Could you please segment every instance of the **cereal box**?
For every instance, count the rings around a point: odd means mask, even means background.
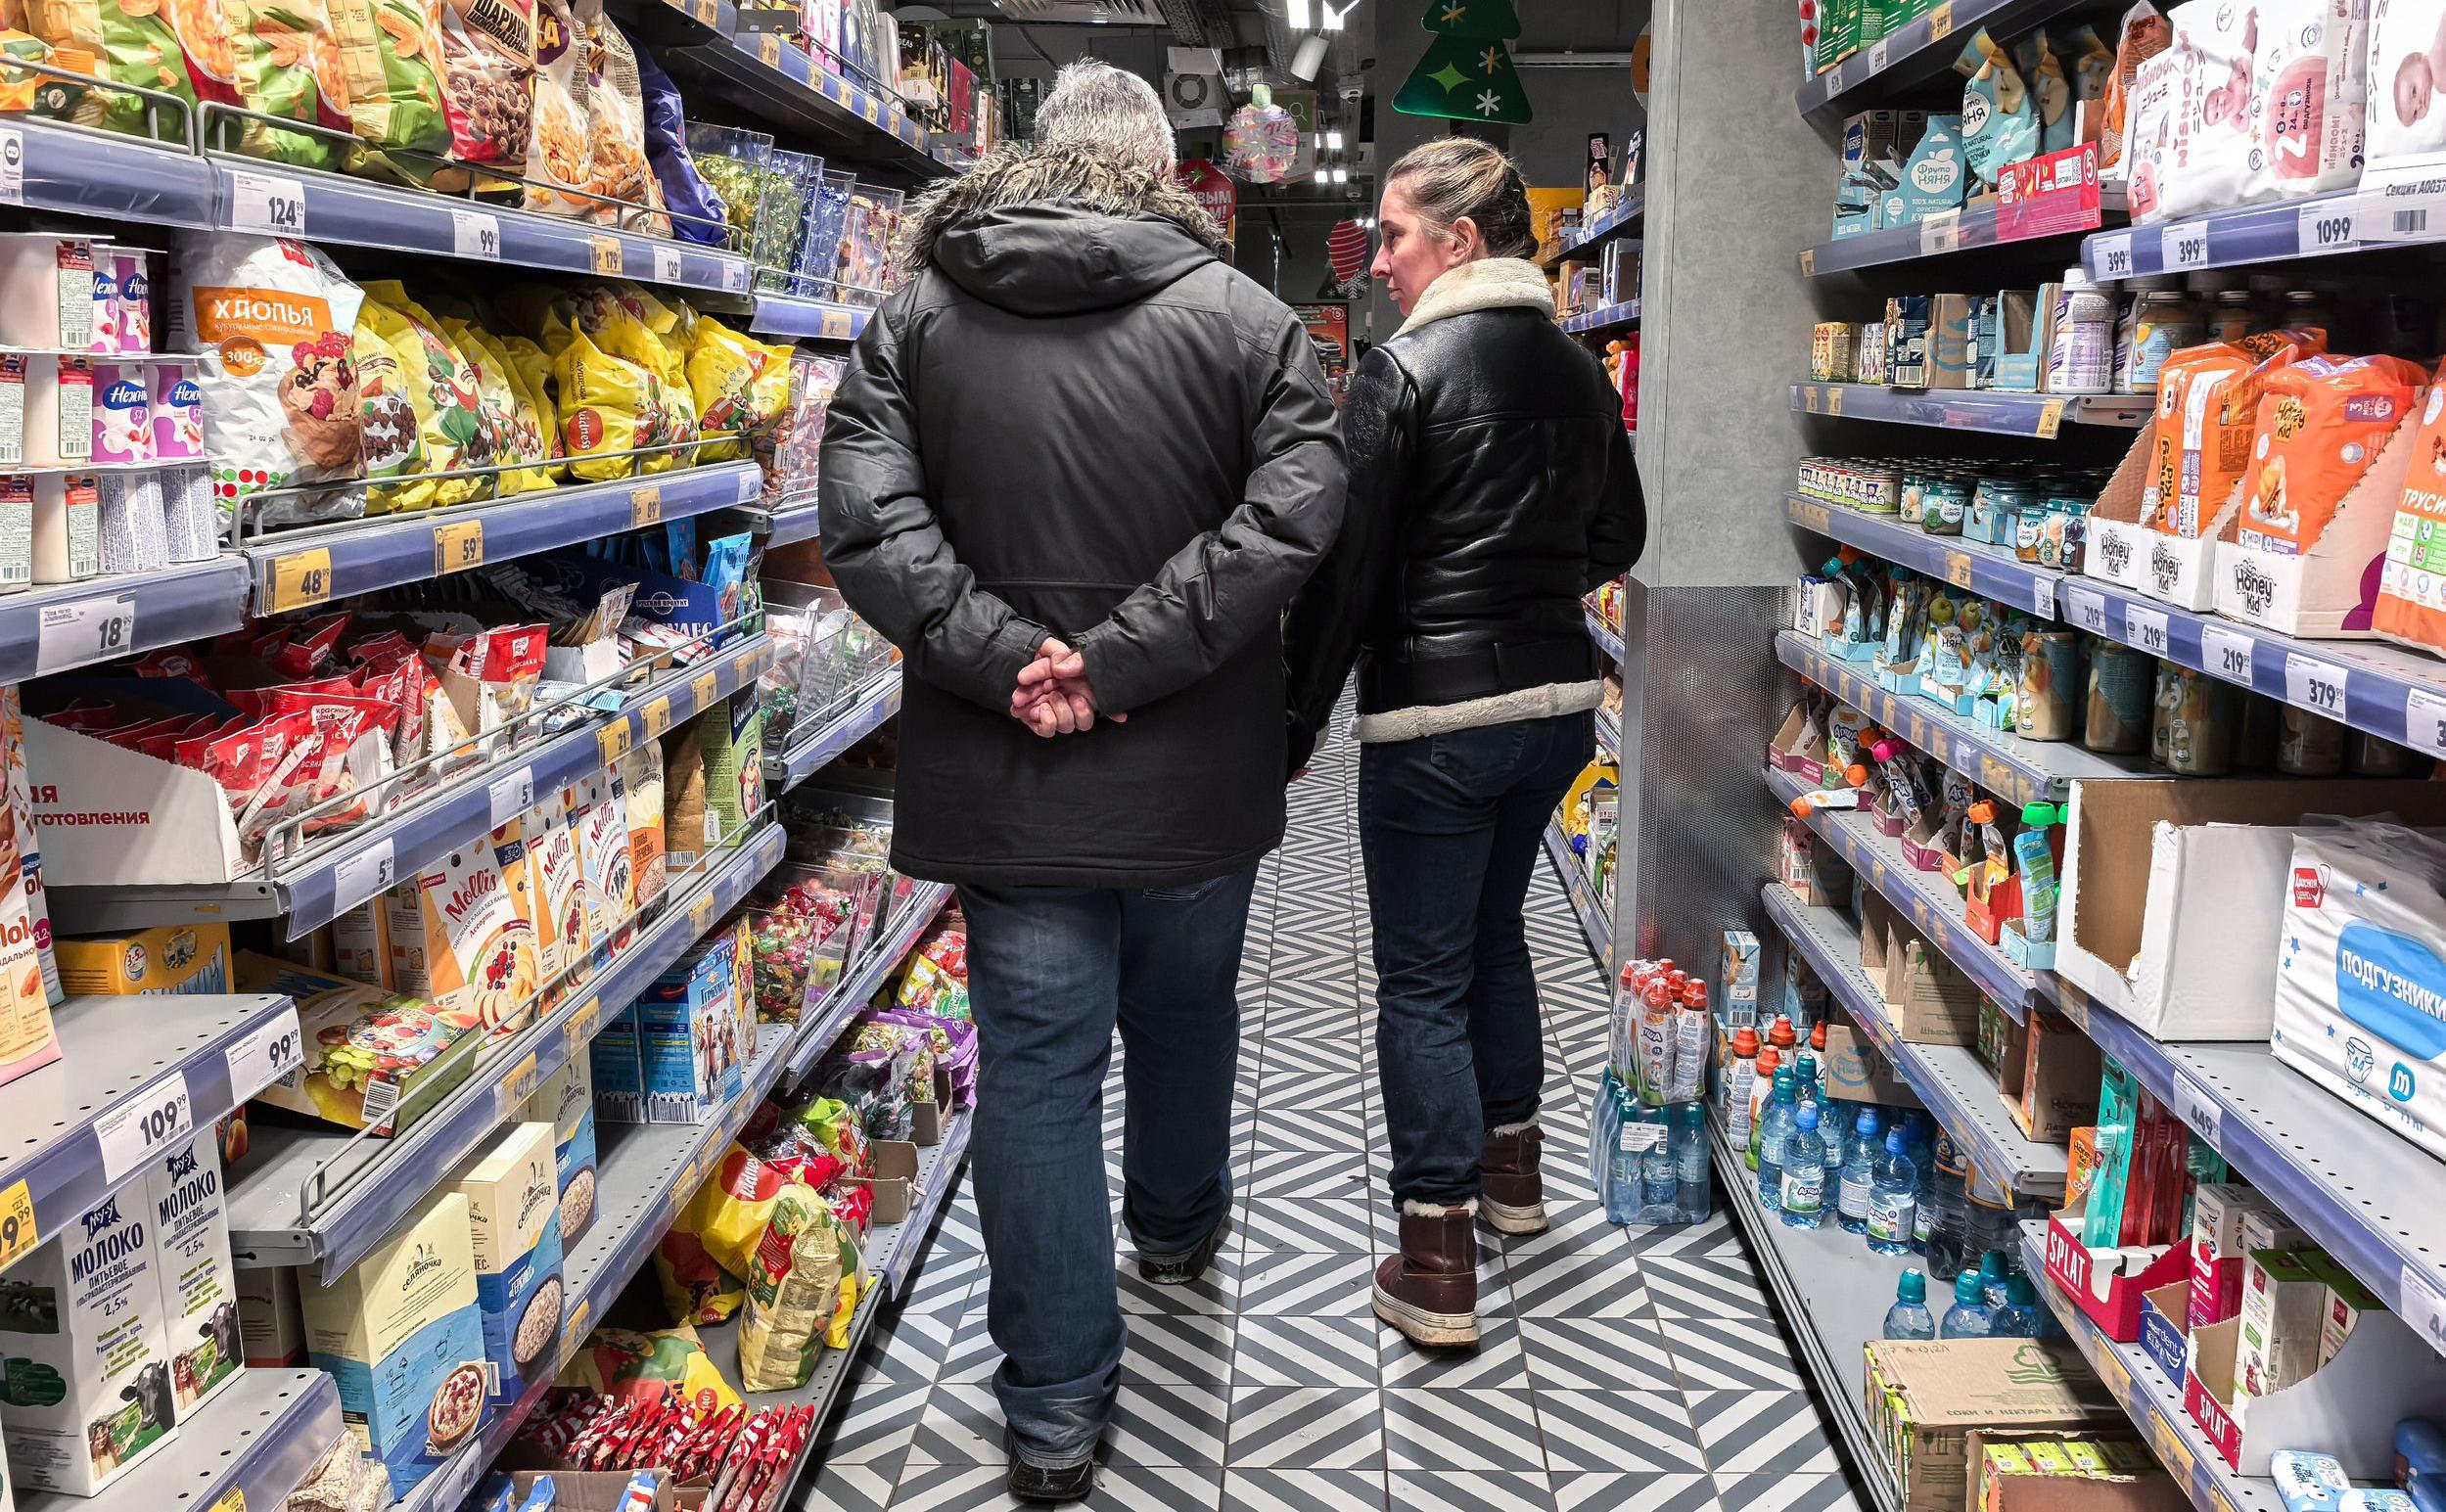
[[[394,989],[430,1001],[437,1009],[472,1014],[494,1035],[522,1027],[539,984],[533,925],[521,917],[493,846],[487,841],[457,848],[388,893]]]
[[[82,1496],[95,1494],[172,1436],[177,1418],[146,1184],[139,1180],[93,1207],[0,1278],[0,1402],[7,1408],[0,1430],[10,1466],[23,1486]]]
[[[393,985],[389,929],[390,915],[383,898],[378,896],[337,917],[330,926],[330,939],[334,955],[334,970],[342,976],[392,991]]]
[[[594,1218],[597,1147],[590,1055],[573,1057],[530,1098],[521,1113],[523,1119],[553,1123],[561,1235],[565,1251],[589,1229]]]
[[[589,977],[592,937],[581,863],[567,810],[557,802],[537,805],[527,817],[528,860],[532,890],[532,921],[536,932],[539,973],[547,982],[575,969],[562,990],[574,987]]]
[[[599,959],[616,958],[629,946],[636,902],[629,824],[623,789],[616,773],[606,772],[575,786],[570,793],[569,823],[577,839],[593,947]]]
[[[386,1134],[407,1127],[467,1077],[485,1036],[473,1012],[447,1009],[253,952],[241,952],[235,961],[240,991],[283,993],[296,1001],[303,1033],[303,1063],[256,1094],[256,1100],[322,1119],[346,1128],[372,1127]]]
[[[232,990],[231,947],[228,927],[220,922],[164,926],[117,935],[58,939],[56,950],[65,989],[77,994],[115,995],[225,994]]]
[[[640,1051],[638,1004],[631,1002],[605,1023],[588,1049],[589,1076],[594,1087],[596,1112],[603,1122],[622,1123],[646,1123],[645,1085]]]
[[[558,1213],[553,1124],[541,1121],[512,1123],[451,1185],[467,1202],[485,1354],[492,1367],[488,1400],[497,1408],[516,1401],[536,1375],[556,1371],[563,1305],[563,1244]]]
[[[746,1044],[734,975],[735,941],[729,934],[717,934],[692,949],[636,1001],[638,1043],[644,1080],[646,1123],[702,1123],[740,1092],[743,1082],[741,1064]]]
[[[148,1173],[145,1191],[152,1208],[158,1277],[167,1329],[172,1388],[180,1419],[236,1379],[246,1353],[237,1300],[220,1168],[214,1137],[207,1131],[167,1156]]]

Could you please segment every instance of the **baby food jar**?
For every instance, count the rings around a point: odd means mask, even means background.
[[[1931,480],[1923,489],[1921,527],[1929,535],[1960,536],[1970,502],[1971,486],[1968,479],[1959,476],[1944,476]]]
[[[1901,476],[1898,496],[1898,520],[1903,524],[1918,527],[1922,522],[1922,506],[1927,475],[1915,469],[1907,469]]]
[[[2333,776],[2343,769],[2346,726],[2287,704],[2283,709],[2276,753],[2277,770],[2289,775]]]
[[[2148,745],[2153,661],[2143,653],[2118,643],[2100,641],[2092,647],[2082,743],[2087,750],[2102,754],[2129,755],[2141,753]]]
[[[2014,705],[2015,730],[2022,738],[2051,741],[2067,740],[2075,733],[2074,694],[2079,685],[2080,638],[2075,631],[2033,627],[2023,632]]]
[[[2116,389],[2125,392],[2155,392],[2162,363],[2173,351],[2202,344],[2207,326],[2201,306],[2176,285],[2175,278],[2159,276],[2130,280],[2131,292],[2118,342]]]
[[[2206,777],[2223,776],[2232,770],[2239,722],[2241,689],[2191,668],[2177,668],[2166,766],[2179,775]]]
[[[2417,758],[2408,749],[2364,731],[2350,731],[2346,752],[2346,770],[2353,775],[2376,777],[2401,777],[2415,774]]]

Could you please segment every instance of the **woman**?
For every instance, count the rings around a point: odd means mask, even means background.
[[[1580,599],[1634,564],[1644,532],[1643,505],[1618,398],[1596,359],[1556,327],[1550,290],[1535,263],[1527,194],[1517,169],[1492,146],[1454,137],[1417,148],[1392,168],[1379,211],[1380,247],[1371,269],[1407,318],[1399,331],[1361,362],[1342,413],[1351,482],[1344,531],[1288,621],[1293,771],[1301,770],[1355,662],[1359,669],[1360,820],[1379,979],[1377,1039],[1402,1251],[1375,1271],[1374,1309],[1419,1345],[1459,1347],[1477,1341],[1474,1214],[1503,1233],[1534,1233],[1546,1227],[1539,1174],[1543,1024],[1520,914],[1548,816],[1593,751],[1592,712],[1602,693]]]

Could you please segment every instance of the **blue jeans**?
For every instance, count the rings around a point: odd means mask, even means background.
[[[1479,1195],[1478,1164],[1487,1130],[1535,1117],[1544,1076],[1544,1028],[1521,917],[1525,893],[1551,812],[1593,753],[1593,715],[1582,712],[1361,747],[1359,820],[1372,919],[1378,1000],[1377,1048],[1395,1200],[1454,1206]]]
[[[1074,1466],[1092,1455],[1116,1401],[1125,1336],[1115,1284],[1113,1231],[1103,1155],[1102,1092],[1116,1022],[1125,1044],[1124,1218],[1142,1258],[1172,1260],[1189,1256],[1224,1218],[1230,1200],[1230,1116],[1240,1028],[1236,985],[1257,866],[1182,889],[959,888],[968,927],[970,990],[981,1054],[972,1160],[989,1269],[988,1330],[1004,1356],[993,1383],[1018,1454],[1038,1467]]]

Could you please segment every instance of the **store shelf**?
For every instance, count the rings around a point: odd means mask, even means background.
[[[1599,306],[1564,317],[1560,323],[1564,332],[1578,334],[1625,328],[1638,324],[1640,317],[1640,300],[1634,298],[1627,301]]]
[[[754,682],[773,659],[773,642],[761,634],[735,641],[694,664],[675,667],[627,695],[624,710],[476,769],[387,816],[359,826],[286,862],[216,885],[139,887],[52,887],[48,893],[56,926],[64,933],[99,932],[198,919],[284,918],[288,939],[297,939],[391,887],[398,878],[489,832],[500,819],[603,769],[607,760]]]
[[[288,235],[311,241],[586,275],[623,277],[675,288],[735,295],[748,293],[751,269],[746,257],[690,243],[414,189],[250,159],[211,155],[206,159],[214,180],[215,225],[221,229],[259,233],[276,220]]]
[[[2130,428],[2142,426],[2149,416],[2150,399],[2131,396],[2067,396],[1976,389],[1908,389],[1858,384],[1797,383],[1791,386],[1790,409],[1811,414],[2001,435],[2054,438],[2064,422]]]
[[[2329,1253],[2446,1354],[2446,1165],[2347,1102],[2281,1063],[2265,1042],[2165,1042],[2152,1037],[2066,982],[2050,978],[2062,1010],[2106,1053],[2133,1075]]]
[[[2032,610],[2043,618],[2054,618],[2062,573],[2018,561],[2009,551],[1961,537],[1933,535],[1891,515],[1876,515],[1795,492],[1783,495],[1786,520],[1804,528],[1998,601]]]
[[[2029,1141],[2010,1118],[1998,1093],[1993,1077],[1966,1046],[1906,1043],[1897,1039],[1881,993],[1869,983],[1860,965],[1861,941],[1858,927],[1838,909],[1806,906],[1792,891],[1772,882],[1761,891],[1768,913],[1900,1077],[1917,1093],[1928,1112],[1969,1157],[1979,1176],[2004,1181],[2014,1195],[2045,1194],[2060,1199],[2066,1182],[2067,1155],[2064,1147]]]
[[[1618,713],[1600,708],[1594,713],[1594,728],[1597,754],[1619,765],[1622,757],[1621,745],[1621,732]]]
[[[811,494],[803,500],[778,509],[757,510],[756,527],[767,549],[820,538],[820,511],[815,498]]]
[[[755,309],[748,326],[752,333],[768,338],[852,342],[861,335],[873,313],[873,308],[801,297],[761,293],[755,296]]]
[[[2082,214],[2076,223],[2066,223],[2060,215],[2043,218],[2030,217],[2036,224],[2008,224],[1997,204],[1992,200],[1980,206],[1897,227],[1871,231],[1817,245],[1800,253],[1803,276],[1818,276],[1997,247],[2026,248],[2094,230],[2101,218],[2096,213]]]
[[[1545,833],[1546,849],[1564,887],[1600,971],[1610,973],[1612,947],[1611,921],[1593,890],[1588,871],[1558,825],[1550,821]]]
[[[1916,870],[1904,857],[1898,842],[1877,832],[1864,813],[1815,808],[1805,818],[1809,826],[2016,1022],[2022,1022],[2029,1008],[2049,1000],[2036,975],[2020,967],[1971,932],[1962,915],[1961,899],[1949,882],[1935,874]],[[1810,788],[1794,774],[1768,768],[1764,773],[1767,788],[1785,807]]]
[[[22,162],[20,190],[8,202],[25,210],[195,228],[213,227],[218,198],[214,174],[205,160],[179,145],[157,143],[132,135],[12,116],[0,130],[0,158],[14,153]],[[183,123],[164,121],[165,130],[184,129]]]
[[[270,994],[181,996],[170,1014],[157,997],[76,995],[53,1012],[60,1059],[0,1087],[0,1271],[70,1223],[111,1190],[146,1169],[154,1157],[211,1124],[302,1062],[299,1019],[289,998]],[[183,1119],[148,1144],[138,1115],[183,1104]]]
[[[521,1103],[575,1056],[583,1054],[605,1019],[615,1016],[688,951],[779,862],[786,842],[779,825],[767,824],[715,857],[694,878],[673,880],[657,918],[639,927],[628,950],[566,995],[566,1002],[491,1051],[468,1080],[397,1136],[382,1140],[333,1128],[307,1128],[264,1123],[254,1128],[252,1156],[228,1184],[227,1205],[232,1251],[242,1266],[317,1266],[326,1282],[337,1278],[415,1213],[447,1176],[517,1114]]]
[[[1866,664],[1849,663],[1828,655],[1820,645],[1792,630],[1777,633],[1777,658],[1785,665],[1952,769],[1973,777],[1983,787],[2016,808],[2032,802],[2057,802],[2068,796],[2071,782],[2152,776],[2152,769],[2144,758],[2102,756],[2070,742],[2041,742],[2005,734],[1920,699],[1894,694],[1876,686],[1862,670]]]
[[[2151,226],[2100,232],[2084,239],[2081,262],[2094,278],[2118,280],[2172,271],[2187,272],[2417,244],[2400,241],[2362,241],[2357,236],[2359,191],[2344,192],[2233,208]],[[2439,226],[2440,235],[2421,239],[2431,242],[2446,240],[2446,225]]]
[[[2056,16],[2083,8],[2079,0],[1949,0],[1801,84],[1794,97],[1799,114],[1823,124],[1837,124],[1843,116],[1873,103],[1893,104],[1915,86],[1950,73],[1968,34],[1982,26],[2001,38],[2013,38],[2029,26]]]
[[[1757,1196],[1755,1173],[1726,1145],[1720,1121],[1711,1105],[1708,1120],[1713,1163],[1722,1191],[1719,1196],[1750,1241],[1749,1251],[1794,1339],[1826,1412],[1835,1421],[1870,1505],[1880,1512],[1899,1512],[1903,1502],[1867,1420],[1863,1400],[1862,1347],[1881,1335],[1884,1315],[1892,1305],[1899,1276],[1916,1258],[1879,1256],[1868,1250],[1863,1237],[1843,1231],[1830,1216],[1820,1229],[1791,1229],[1763,1208]]]
[[[173,1512],[177,1509],[278,1509],[342,1437],[343,1424],[336,1381],[321,1370],[247,1368],[192,1417],[180,1422],[176,1436],[95,1496],[79,1497],[17,1488],[15,1494],[18,1512]]]
[[[931,150],[928,134],[878,90],[826,69],[817,60],[777,33],[767,32],[717,39],[700,47],[676,50],[664,62],[680,71],[705,73],[733,86],[724,95],[735,107],[779,129],[813,139],[807,145],[860,170],[883,168],[922,181],[954,171],[949,159]]]
[[[903,902],[889,928],[852,962],[819,1006],[805,1013],[788,1054],[787,1083],[794,1086],[806,1077],[853,1021],[866,1007],[878,986],[903,960],[951,896],[951,888],[942,884],[924,884]]]
[[[2170,1382],[2139,1343],[2123,1344],[2107,1339],[2047,1274],[2045,1262],[2046,1223],[2022,1223],[2022,1264],[2039,1294],[2111,1396],[2131,1419],[2159,1461],[2200,1512],[2283,1512],[2284,1503],[2270,1479],[2240,1477],[2228,1467],[2191,1418],[2183,1404],[2181,1384]]]
[[[781,756],[768,755],[762,759],[767,795],[778,797],[822,768],[900,710],[903,673],[896,666],[868,681],[853,695],[850,708]]]
[[[1624,644],[1619,631],[1600,618],[1593,609],[1584,605],[1584,613],[1591,636],[1599,650],[1619,667],[1625,661]]]
[[[2446,757],[2446,661],[2381,641],[2306,641],[2209,615],[2184,611],[2089,577],[2067,579],[2058,590],[2059,613],[2066,623],[2308,710],[2419,752]]]
[[[1544,260],[1546,266],[1551,267],[1570,259],[1586,248],[1606,240],[1640,222],[1644,211],[1644,185],[1623,192],[1614,206],[1586,224],[1570,238],[1562,242],[1554,253]]]
[[[0,597],[0,683],[19,683],[34,676],[64,671],[238,629],[245,624],[249,579],[246,562],[226,553],[204,562],[176,566],[150,573],[92,578],[74,583],[37,587]]]
[[[869,1252],[878,1257],[874,1267],[895,1298],[901,1293],[956,1179],[969,1146],[974,1121],[973,1111],[955,1112],[940,1145],[920,1149],[917,1191],[908,1219],[892,1227],[888,1242],[870,1234]]]
[[[341,598],[430,579],[441,573],[586,543],[667,520],[675,520],[747,503],[761,494],[761,470],[750,461],[682,469],[643,480],[568,484],[494,502],[401,514],[380,515],[312,529],[280,532],[243,548],[258,613],[270,612],[276,577],[292,582],[302,570],[325,568],[324,597]]]

